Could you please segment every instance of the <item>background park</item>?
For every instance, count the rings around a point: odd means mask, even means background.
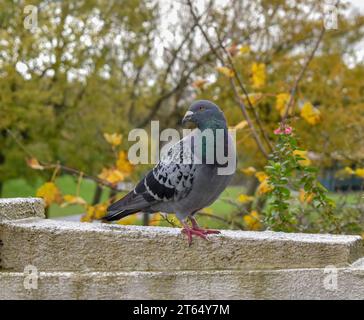
[[[0,9],[0,196],[4,198],[38,196],[45,200],[49,219],[74,215],[86,223],[101,219],[110,203],[131,188],[152,165],[130,165],[127,156],[129,146],[128,133],[135,128],[148,129],[152,120],[159,120],[161,128],[181,128],[181,120],[190,103],[197,99],[208,99],[219,105],[226,115],[230,127],[237,130],[238,169],[232,184],[212,206],[203,210],[197,217],[201,224],[212,228],[324,233],[364,234],[364,62],[364,13],[361,1],[274,0],[270,1],[158,1],[136,0],[115,1],[44,1],[1,1]],[[133,215],[121,220],[120,224],[178,225],[174,216],[159,214],[149,216]]]

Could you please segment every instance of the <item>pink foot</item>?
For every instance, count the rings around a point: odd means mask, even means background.
[[[192,229],[195,230],[196,230],[206,235],[211,234],[220,234],[221,232],[217,230],[207,229],[201,228],[198,224],[195,218],[193,217],[189,217],[192,224]]]
[[[213,230],[193,227],[194,228],[190,228],[189,226],[184,226],[184,228],[180,231],[183,233],[187,235],[187,236],[189,247],[192,243],[192,237],[193,235],[197,236],[206,240],[208,240],[207,235],[212,234],[220,234],[221,232],[217,230]]]
[[[209,229],[205,229],[198,227],[193,227],[193,231],[194,230],[198,231],[206,235],[213,234],[219,234],[222,233],[218,230]]]
[[[197,236],[206,240],[208,240],[205,233],[199,230],[198,230],[188,227],[185,226],[181,231],[183,233],[187,235],[187,236],[189,247],[192,243],[192,237],[193,235]]]

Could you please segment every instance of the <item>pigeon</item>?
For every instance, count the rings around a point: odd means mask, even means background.
[[[202,209],[211,205],[219,196],[231,181],[235,172],[236,152],[232,137],[229,132],[224,114],[217,105],[207,100],[198,100],[191,104],[182,121],[182,126],[191,123],[197,127],[182,139],[170,147],[153,169],[147,173],[131,192],[108,207],[107,214],[102,220],[107,221],[117,220],[138,212],[151,213],[159,212],[174,213],[181,223],[183,232],[186,236],[190,246],[192,242],[192,235],[206,239],[208,234],[220,234],[219,230],[204,229],[199,226],[194,215]],[[221,164],[217,155],[218,148],[222,148],[222,154],[226,156],[229,151],[229,158],[234,160],[233,169],[226,172],[218,171],[227,168],[227,162]],[[201,137],[206,133],[212,133],[215,139],[210,140]],[[218,141],[218,132],[221,132],[222,140]],[[203,141],[199,145],[196,141]]]

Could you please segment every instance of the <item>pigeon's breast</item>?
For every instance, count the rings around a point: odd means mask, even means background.
[[[193,187],[189,193],[185,198],[175,202],[170,203],[171,212],[175,212],[179,218],[184,218],[199,210],[212,204],[224,190],[230,182],[233,176],[234,175],[217,175],[217,167],[205,165],[197,165],[196,171],[196,175],[194,180]]]

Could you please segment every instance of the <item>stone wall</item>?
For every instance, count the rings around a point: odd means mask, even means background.
[[[0,299],[170,299],[364,299],[364,272],[363,243],[360,236],[323,235],[264,232],[222,231],[221,235],[209,236],[210,241],[195,238],[190,248],[179,229],[170,228],[129,226],[83,223],[49,220],[44,219],[44,207],[41,199],[0,199]]]

